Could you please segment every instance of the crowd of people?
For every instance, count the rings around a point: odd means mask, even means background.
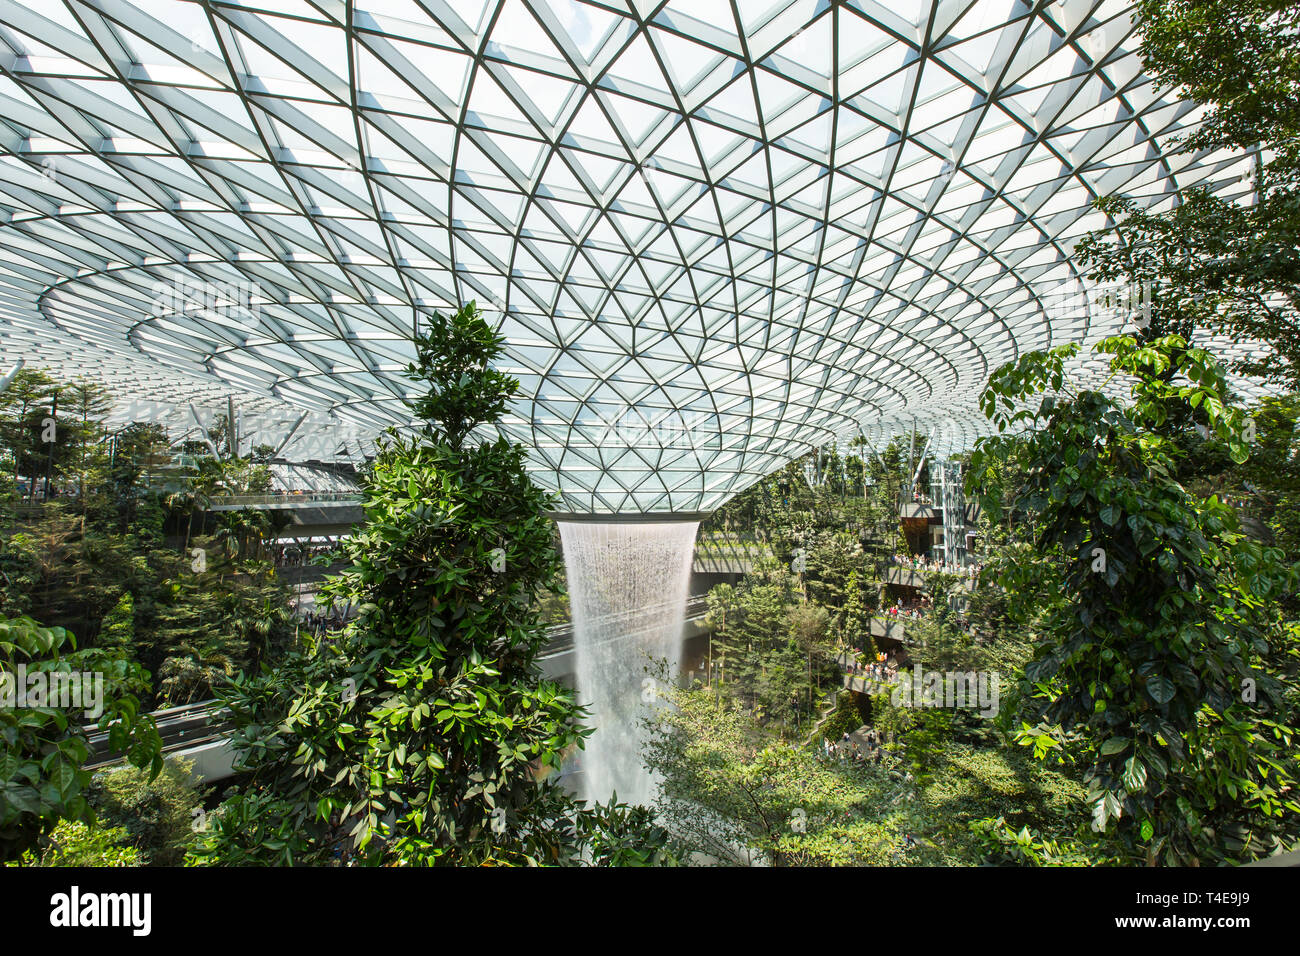
[[[932,599],[927,595],[922,595],[918,598],[907,602],[899,600],[893,605],[883,610],[884,615],[891,618],[901,618],[920,619],[932,606]]]
[[[832,741],[827,738],[823,738],[822,756],[826,759],[851,760],[857,762],[879,763],[884,758],[883,740],[876,728],[869,728],[859,735],[866,746],[846,731],[838,741]]]
[[[887,658],[882,653],[877,661],[864,663],[854,660],[848,661],[845,666],[846,672],[851,676],[877,682],[891,682],[898,676],[898,665],[892,660]]]
[[[926,555],[918,555],[903,553],[899,553],[892,556],[893,565],[919,570],[942,570],[946,567],[944,558],[933,559]]]
[[[318,611],[313,604],[304,609],[295,604],[290,604],[291,609],[298,619],[300,628],[310,631],[319,637],[338,633],[343,629],[352,617],[351,609],[332,609],[328,611]]]
[[[891,556],[891,561],[893,565],[919,571],[936,571],[969,576],[973,581],[979,574],[983,569],[983,564],[975,561],[963,564],[949,564],[943,556],[935,558],[922,554],[898,553]]]
[[[337,552],[341,549],[341,545],[336,543],[304,546],[297,544],[283,544],[277,545],[270,549],[270,555],[276,567],[280,568],[306,566],[319,557]]]

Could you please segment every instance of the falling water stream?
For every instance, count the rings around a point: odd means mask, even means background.
[[[582,761],[585,798],[603,802],[615,791],[621,801],[650,805],[657,784],[643,763],[642,750],[645,733],[640,721],[656,707],[653,683],[659,673],[653,663],[667,660],[667,674],[675,678],[678,670],[697,522],[559,521],[574,629],[579,700],[587,707],[594,734],[588,739]]]

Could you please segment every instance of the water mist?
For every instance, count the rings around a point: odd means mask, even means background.
[[[675,679],[679,670],[685,611],[698,522],[558,521],[563,545],[575,639],[578,698],[589,710],[588,722],[595,728],[582,757],[585,799],[604,802],[615,791],[622,802],[650,804],[657,784],[643,763],[642,748],[646,734],[639,721],[655,711],[654,693],[647,693],[646,678],[659,674],[654,665],[666,659],[668,677]]]

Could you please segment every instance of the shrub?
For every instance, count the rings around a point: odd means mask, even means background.
[[[190,782],[191,763],[171,759],[152,782],[147,773],[134,767],[124,767],[97,777],[89,790],[88,798],[97,815],[107,826],[122,830],[125,843],[138,851],[143,865],[166,866],[180,865],[195,836],[192,824],[194,812],[200,805],[199,796]]]
[[[136,848],[125,844],[128,838],[123,828],[103,828],[80,821],[62,820],[36,847],[27,849],[18,862],[6,864],[12,866],[75,867],[131,867],[141,865],[141,854]]]

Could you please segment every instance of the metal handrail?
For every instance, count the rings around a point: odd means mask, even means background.
[[[328,502],[340,502],[359,503],[365,498],[361,491],[335,491],[331,492],[318,492],[294,493],[287,492],[252,495],[232,495],[214,496],[207,501],[208,507],[229,506],[244,506],[290,504],[310,504]]]
[[[226,737],[231,727],[231,714],[220,700],[210,699],[193,703],[155,710],[150,714],[155,720],[163,744],[162,753],[169,754]],[[91,723],[82,728],[92,753],[86,765],[90,769],[99,769],[119,762],[123,755],[108,749],[108,732]],[[539,660],[569,652],[572,647],[572,623],[564,623],[547,628],[549,639],[547,649],[539,656]],[[603,616],[598,620],[601,625],[616,621],[633,620],[668,606],[673,602],[665,602],[625,612]],[[688,599],[684,615],[687,620],[698,618],[707,610],[707,597],[695,594]],[[642,631],[634,630],[609,639],[606,643],[634,636]]]
[[[574,622],[565,622],[546,629],[549,636],[548,646],[538,659],[544,659],[568,652],[573,645]],[[669,608],[673,602],[665,602],[625,612],[603,615],[587,624],[603,629],[622,623],[639,623],[639,619],[659,610]],[[706,595],[695,595],[687,600],[684,615],[685,620],[693,620],[703,616],[708,608]],[[619,640],[645,632],[651,628],[637,627],[620,633],[610,640]]]

